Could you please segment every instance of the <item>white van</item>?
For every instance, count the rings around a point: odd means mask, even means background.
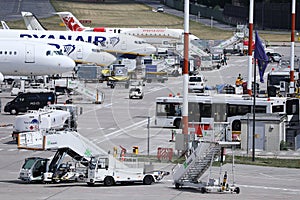
[[[203,93],[205,89],[205,80],[203,75],[192,75],[194,76],[189,76],[189,81],[188,86],[189,92],[198,92]]]

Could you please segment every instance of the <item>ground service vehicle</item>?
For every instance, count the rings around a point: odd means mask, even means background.
[[[77,105],[67,104],[52,104],[36,111],[34,110],[29,110],[27,114],[16,116],[13,126],[13,131],[12,135],[13,139],[17,138],[19,133],[26,132],[32,132],[40,130],[62,130],[66,129],[71,130],[77,130],[77,126],[78,122],[77,123],[79,113]]]
[[[129,88],[129,99],[136,98],[142,99],[144,95],[143,89],[143,85],[142,81],[131,81]]]
[[[50,167],[52,160],[47,158],[35,157],[28,157],[30,158],[26,158],[24,163],[21,169],[20,168],[19,179],[20,179],[29,183],[36,182],[53,182],[57,183],[63,181],[65,182],[70,181],[83,181],[84,179],[85,174],[86,170],[86,167],[82,167],[78,165],[80,163],[76,162],[71,162],[61,163],[56,167],[52,169],[49,169],[52,167]]]
[[[167,73],[168,72],[158,72],[157,69],[157,65],[147,64],[145,66],[145,72],[144,81],[148,83],[150,83],[154,81],[157,81],[163,83],[168,80]]]
[[[22,167],[19,173],[19,179],[23,180],[24,181],[29,182],[42,181],[43,179],[43,173],[47,171],[48,171],[49,163],[50,160],[46,158],[34,157],[30,157],[25,159],[25,162]]]
[[[4,108],[4,112],[9,112],[12,114],[17,114],[20,112],[25,112],[29,110],[37,110],[40,108],[42,108],[47,105],[55,103],[56,99],[55,93],[53,92],[39,92],[37,93],[23,93],[19,94],[16,98],[6,104]]]
[[[30,82],[26,80],[15,80],[12,85],[11,94],[11,96],[16,96],[21,93],[38,92],[51,92],[51,88],[48,89],[44,83],[34,82]]]
[[[210,124],[214,122],[228,122],[229,126],[227,131],[233,135],[234,139],[238,138],[241,133],[241,117],[253,111],[253,98],[241,95],[218,94],[210,96],[205,95],[201,96],[194,96],[190,95],[188,98],[188,112],[189,126],[195,128],[195,134],[202,136],[201,128],[199,124],[204,125],[204,129],[209,127]],[[287,115],[287,124],[293,119],[294,120],[299,121],[299,99],[295,98],[275,97],[270,98],[257,98],[256,100],[255,113],[277,113],[281,115]],[[174,127],[178,128],[181,127],[181,119],[182,97],[158,97],[156,100],[156,108],[155,125],[162,127]]]
[[[117,84],[124,84],[125,88],[128,88],[129,86],[129,80],[128,71],[127,67],[123,64],[113,64],[115,65],[112,65],[110,72],[111,70],[110,76],[108,78],[107,82],[107,86],[111,87],[113,89],[116,85]]]
[[[212,62],[214,70],[215,68],[219,69],[221,66],[221,55],[219,54],[212,54]]]
[[[283,94],[286,94],[288,92],[288,88],[290,83],[290,68],[282,68],[284,69],[272,70],[269,74],[268,72],[267,81],[267,86],[268,96],[270,97],[274,97],[280,95],[286,96]],[[294,80],[298,80],[298,73],[295,73],[294,76]]]
[[[118,183],[142,183],[146,185],[149,185],[153,183],[161,180],[164,176],[170,174],[163,171],[156,171],[145,173],[144,168],[138,167],[134,167],[132,168],[124,165],[110,155],[105,155],[103,156],[99,156],[91,157],[88,167],[87,185],[92,186],[97,182],[104,183],[105,186],[111,186]]]
[[[24,132],[41,130],[46,129],[52,129],[61,130],[67,127],[68,127],[70,116],[70,112],[61,110],[52,109],[45,107],[45,108],[37,110],[29,110],[27,114],[16,116],[13,126],[13,133],[12,135],[13,139],[17,138],[19,133]]]
[[[203,93],[205,89],[205,80],[203,76],[201,75],[197,75],[193,76],[189,76],[188,88],[190,92],[198,92]]]

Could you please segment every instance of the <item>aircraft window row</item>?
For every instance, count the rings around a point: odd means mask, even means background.
[[[0,51],[0,55],[17,55],[17,52],[15,51]]]
[[[150,36],[170,36],[170,34],[165,35],[167,34],[163,34],[157,33],[159,34],[153,33],[146,34],[148,33],[144,34],[138,34],[132,33],[134,34],[129,33],[128,35],[137,36],[141,35]]]

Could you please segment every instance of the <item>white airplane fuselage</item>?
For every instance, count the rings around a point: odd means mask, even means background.
[[[58,74],[71,71],[75,68],[75,63],[72,59],[67,56],[63,55],[54,47],[44,42],[39,41],[35,41],[20,39],[13,39],[5,38],[1,37],[0,42],[0,70],[1,76],[6,75],[20,76],[43,75],[47,75]]]
[[[155,52],[156,48],[150,44],[146,43],[141,39],[133,36],[122,34],[105,33],[97,32],[82,32],[60,31],[47,31],[25,30],[10,29],[8,30],[0,30],[0,38],[21,38],[34,39],[38,40],[47,39],[51,40],[52,39],[56,40],[56,39],[68,41],[78,41],[91,43],[96,44],[102,49],[107,52],[114,53],[118,55],[124,55],[125,58],[126,55],[137,56],[142,56],[149,55]]]
[[[108,66],[112,64],[112,63],[116,61],[116,57],[109,53],[104,51],[99,47],[91,43],[77,41],[61,40],[58,39],[54,40],[45,39],[44,41],[49,44],[52,45],[58,49],[62,50],[63,54],[68,56],[71,58],[78,64],[93,63],[99,66]],[[31,40],[33,39],[28,39]]]

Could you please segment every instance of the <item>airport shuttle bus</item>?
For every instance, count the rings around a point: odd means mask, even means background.
[[[207,96],[203,95],[199,96],[188,96],[188,110],[189,128],[195,128],[195,124],[199,124],[194,131],[197,135],[201,136],[201,130],[208,128],[214,122],[225,122],[229,124],[227,130],[231,132],[233,139],[238,138],[241,132],[241,117],[247,114],[253,112],[253,98],[248,96],[224,94],[215,94],[217,95]],[[175,96],[173,97],[156,97],[156,108],[155,125],[159,127],[170,127],[181,128],[181,111],[183,99],[182,97]],[[299,99],[274,97],[270,98],[256,98],[255,111],[257,113],[277,113],[281,115],[287,115],[287,120],[288,124],[290,121],[299,122]]]

